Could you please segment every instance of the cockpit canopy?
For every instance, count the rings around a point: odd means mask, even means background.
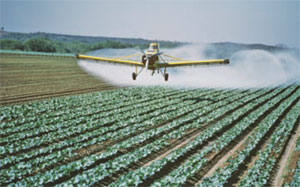
[[[159,50],[159,44],[157,43],[151,43],[149,47],[149,51],[152,51]]]

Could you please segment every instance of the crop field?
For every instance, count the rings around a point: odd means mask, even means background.
[[[80,69],[77,64],[77,60],[73,57],[68,56],[66,57],[55,57],[31,55],[19,54],[10,54],[0,53],[0,105],[6,105],[26,102],[29,101],[55,97],[59,96],[79,94],[80,93],[87,93],[93,91],[98,91],[108,89],[112,89],[115,87],[103,81],[97,80]]]
[[[258,89],[177,89],[161,87],[147,87],[125,88],[51,99],[15,105],[1,107],[0,119],[1,123],[0,140],[0,186],[72,186],[150,186],[220,186],[224,185],[251,186],[274,185],[299,186],[300,178],[300,137],[300,85],[290,85],[282,87]]]

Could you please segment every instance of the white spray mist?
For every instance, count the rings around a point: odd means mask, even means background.
[[[79,66],[89,73],[95,76],[106,80],[115,85],[126,86],[143,86],[154,85],[169,86],[181,88],[199,88],[203,87],[224,88],[246,88],[265,87],[281,85],[286,83],[298,81],[300,80],[300,62],[296,57],[288,53],[272,53],[261,50],[245,50],[243,51],[239,51],[228,57],[230,60],[230,65],[208,66],[180,67],[172,69],[172,68],[167,69],[169,73],[169,81],[165,82],[161,74],[155,74],[151,77],[151,71],[147,71],[145,70],[138,76],[136,81],[132,81],[131,74],[135,69],[134,67],[104,63],[97,63],[81,60],[78,62]],[[162,50],[164,53],[189,60],[201,60],[206,58],[204,51],[207,46],[203,45],[191,45],[170,49]],[[138,52],[136,49],[106,49],[91,53],[91,55],[114,57],[127,55]]]

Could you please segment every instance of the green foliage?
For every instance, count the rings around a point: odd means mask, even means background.
[[[63,41],[51,40],[47,38],[35,37],[37,38],[31,38],[27,40],[22,43],[21,41],[8,39],[1,39],[0,42],[1,46],[0,49],[11,50],[19,50],[43,52],[48,52],[67,53],[71,53],[75,54],[80,53],[84,53],[95,50],[107,48],[119,49],[137,47],[143,48],[147,48],[149,44],[138,44],[124,43],[110,40],[101,42],[93,43],[85,43],[77,41],[69,41],[65,42]]]
[[[33,33],[25,33],[3,32],[0,36],[0,49],[11,50],[22,50],[31,51],[48,52],[67,53],[71,53],[75,54],[80,53],[85,53],[91,51],[100,49],[109,48],[119,49],[124,48],[139,47],[144,49],[148,47],[150,42],[155,42],[152,40],[146,40],[139,38],[124,38],[102,37],[76,36],[70,35],[54,34],[41,32]],[[176,47],[184,43],[179,42],[163,41],[154,41],[160,43],[161,48],[167,48]]]
[[[129,171],[110,184],[110,186],[134,186],[141,185],[146,180],[154,176],[163,169],[173,164],[206,142],[213,137],[218,138],[192,155],[170,172],[153,183],[154,186],[182,186],[199,171],[208,164],[208,156],[212,153],[220,153],[246,131],[250,127],[257,123],[257,127],[246,140],[243,149],[235,156],[231,157],[226,161],[228,165],[218,170],[210,177],[204,179],[199,186],[222,186],[227,184],[230,178],[265,136],[269,129],[281,119],[263,150],[259,152],[258,160],[243,179],[241,186],[264,186],[269,179],[272,169],[275,165],[274,161],[279,154],[298,119],[300,106],[299,96],[300,90],[297,85],[284,88],[270,89],[272,88],[241,90],[220,90],[210,89],[188,90],[175,90],[167,88],[153,87],[127,88],[48,100],[20,105],[2,107],[0,117],[0,166],[11,166],[0,170],[0,186],[22,186],[47,185],[55,183],[59,186],[88,186],[96,185],[107,177],[128,168],[171,144],[171,140],[179,140],[187,135],[190,130],[201,130],[200,134],[185,145],[148,165]],[[107,146],[102,152],[93,152],[76,160],[68,161],[69,158],[76,158],[78,150],[82,150],[93,145],[100,145],[107,141],[117,142]],[[292,186],[299,186],[299,160],[297,168]],[[199,97],[203,100],[195,102]],[[205,128],[204,124],[212,124]],[[286,110],[287,114],[281,118]],[[217,135],[224,130],[221,136]],[[59,183],[62,178],[63,182]]]
[[[235,158],[230,158],[226,161],[230,164],[220,170],[217,171],[211,176],[203,179],[203,182],[198,186],[223,186],[229,181],[227,181],[234,173],[250,154],[252,150],[256,147],[261,139],[265,136],[268,131],[276,122],[279,118],[282,113],[296,100],[299,95],[299,90],[294,94],[282,102],[281,100],[287,97],[296,87],[290,87],[278,96],[269,101],[247,117],[247,120],[252,120],[259,116],[258,114],[262,115],[271,105],[280,104],[280,105],[259,123],[257,128],[253,132],[246,140],[246,146],[239,153]],[[264,153],[260,151],[259,157],[262,160],[257,160],[255,165],[248,171],[247,176],[243,178],[241,182],[241,186],[262,186],[266,185],[270,175],[270,173],[275,163],[275,158],[270,156],[270,157],[263,156]],[[299,110],[299,106],[295,106],[298,107],[293,109],[287,115],[285,120],[284,118],[279,126],[272,135],[271,140],[267,147],[264,151],[268,152],[268,148],[271,152],[273,150],[278,153],[278,147],[276,146],[282,147],[283,144],[278,144],[277,141],[281,138],[287,137],[293,126],[296,122],[288,119],[296,119],[299,114],[294,112]],[[264,166],[264,169],[261,168],[260,163]],[[286,127],[290,129],[284,129],[283,127]],[[291,122],[288,126],[287,122]],[[283,129],[283,131],[277,130],[279,129]],[[241,123],[244,121],[240,121]],[[279,137],[278,132],[280,135]]]
[[[9,39],[3,39],[1,40],[0,41],[0,49],[11,50],[24,50],[24,46],[22,42],[17,40]]]
[[[54,42],[51,41],[51,40],[44,38],[34,38],[27,40],[24,44],[25,50],[28,51],[46,52],[56,52],[56,48]]]
[[[90,51],[100,49],[107,48],[111,48],[118,49],[127,48],[134,47],[134,45],[132,44],[127,43],[123,43],[115,41],[108,41],[104,42],[99,42],[90,46],[89,49],[90,50],[92,50]]]
[[[1,39],[13,39],[21,41],[25,41],[29,39],[38,37],[47,38],[53,41],[57,42],[70,43],[77,42],[85,44],[88,44],[103,43],[107,41],[111,41],[130,44],[134,45],[138,45],[140,46],[144,45],[148,46],[150,42],[159,42],[161,45],[161,47],[166,47],[174,45],[179,46],[177,45],[183,44],[182,42],[178,42],[151,40],[147,40],[139,38],[122,38],[106,37],[84,36],[73,35],[55,34],[42,32],[30,33],[26,33],[6,32],[8,31],[1,33],[0,38]]]
[[[87,44],[82,43],[78,42],[55,42],[56,47],[57,51],[57,52],[64,53],[75,53],[73,54],[81,53],[85,53],[91,50],[89,50],[89,45]]]

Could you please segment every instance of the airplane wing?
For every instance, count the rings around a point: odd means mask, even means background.
[[[171,67],[184,66],[188,66],[205,65],[211,65],[224,64],[228,64],[230,63],[229,59],[213,59],[209,60],[195,61],[183,61],[171,62],[167,62],[158,64],[159,67]]]
[[[106,58],[102,57],[90,56],[78,54],[75,56],[79,59],[90,60],[92,60],[105,62],[114,63],[126,65],[140,66],[144,66],[145,65],[141,62],[129,60],[118,59],[112,58]]]

